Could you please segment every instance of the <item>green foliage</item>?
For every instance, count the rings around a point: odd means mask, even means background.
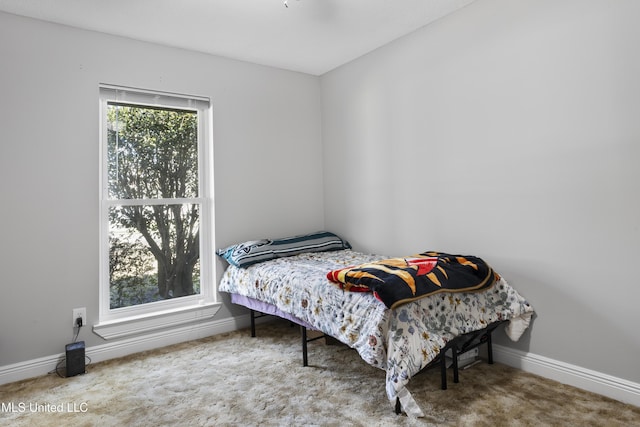
[[[108,190],[110,199],[122,200],[121,204],[109,211],[111,244],[110,261],[112,308],[198,293],[197,276],[194,284],[194,273],[199,267],[199,204],[186,200],[181,203],[128,203],[126,200],[189,199],[198,197],[198,118],[196,112],[116,104],[109,104],[107,119]]]
[[[118,105],[112,105],[107,112],[108,119],[109,191],[112,198],[122,199],[191,198],[198,196],[198,179],[197,114],[193,112]]]
[[[154,273],[154,258],[149,254],[147,245],[137,240],[132,242],[114,236],[110,241],[110,305],[112,309],[145,303],[160,300],[157,287],[157,277]]]

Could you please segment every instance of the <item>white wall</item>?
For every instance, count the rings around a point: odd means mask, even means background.
[[[214,110],[216,248],[244,238],[273,237],[323,228],[321,147],[319,78],[301,74],[69,28],[0,13],[0,238],[0,326],[0,366],[62,353],[72,338],[71,309],[86,306],[90,325],[98,321],[98,164],[98,83],[106,83],[211,97]],[[86,329],[80,335],[89,347],[101,344],[103,340]],[[230,315],[227,307],[218,313],[218,318]]]
[[[481,255],[531,302],[538,313],[529,332],[515,345],[502,338],[499,342],[527,352],[640,383],[639,286],[637,271],[640,255],[640,51],[639,2],[632,0],[478,0],[461,11],[321,77],[322,94],[326,227],[345,235],[357,249],[399,256],[430,250]]]

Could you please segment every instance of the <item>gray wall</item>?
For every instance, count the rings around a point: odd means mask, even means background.
[[[519,343],[506,345],[640,383],[640,374],[635,365],[640,346],[636,329],[640,319],[635,303],[640,297],[634,267],[640,254],[639,203],[640,63],[638,48],[640,4],[632,0],[525,0],[478,0],[462,11],[319,78],[35,21],[0,13],[0,249],[0,326],[0,366],[60,353],[72,337],[71,309],[87,306],[90,324],[98,320],[98,82],[210,96],[214,107],[216,248],[240,239],[275,236],[324,228],[344,234],[357,248],[392,255],[403,255],[430,249],[482,255],[532,302],[538,313],[532,327]],[[88,347],[102,342],[97,336],[83,331]],[[225,306],[217,318],[235,313]]]
[[[640,51],[639,2],[632,0],[478,0],[463,10],[321,77],[322,95],[326,226],[345,235],[359,249],[400,256],[430,249],[481,255],[531,302],[538,313],[530,330],[517,345],[499,340],[518,349],[640,383],[638,330],[640,291],[637,273],[640,255]]]
[[[71,314],[74,307],[86,307],[90,325],[98,321],[98,261],[99,205],[98,194],[99,140],[98,86],[99,82],[211,97],[214,110],[216,247],[227,245],[238,239],[274,236],[323,228],[321,145],[319,78],[70,28],[0,13],[0,201],[0,246],[2,253],[0,260],[0,366],[62,353],[72,338]],[[102,339],[85,329],[80,335],[90,347],[102,343]],[[227,306],[216,317],[230,316]]]

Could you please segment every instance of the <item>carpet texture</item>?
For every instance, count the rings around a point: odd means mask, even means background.
[[[411,419],[403,415],[395,415],[384,390],[385,372],[365,364],[356,352],[343,345],[327,345],[321,340],[309,344],[309,367],[302,367],[298,329],[281,320],[258,325],[258,337],[251,338],[247,329],[89,365],[86,374],[69,378],[61,378],[54,374],[0,386],[0,425],[25,426],[342,426],[640,426],[640,408],[629,405],[498,364],[481,363],[460,372],[460,383],[454,384],[449,372],[449,390],[440,390],[439,369],[427,370],[412,379],[409,389],[426,414],[425,418]]]

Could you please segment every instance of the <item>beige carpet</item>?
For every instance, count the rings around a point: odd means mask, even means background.
[[[281,321],[258,325],[258,338],[250,338],[247,330],[216,336],[88,366],[86,374],[70,378],[61,378],[54,374],[7,385],[0,386],[0,425],[23,426],[241,426],[429,426],[640,426],[640,408],[625,404],[516,370],[503,365],[481,363],[461,372],[460,384],[450,382],[448,391],[440,390],[439,371],[433,368],[412,379],[410,390],[428,417],[420,419],[410,419],[403,415],[395,415],[384,391],[385,372],[365,364],[354,351],[343,345],[326,345],[320,340],[309,345],[309,368],[302,367],[298,330]]]

